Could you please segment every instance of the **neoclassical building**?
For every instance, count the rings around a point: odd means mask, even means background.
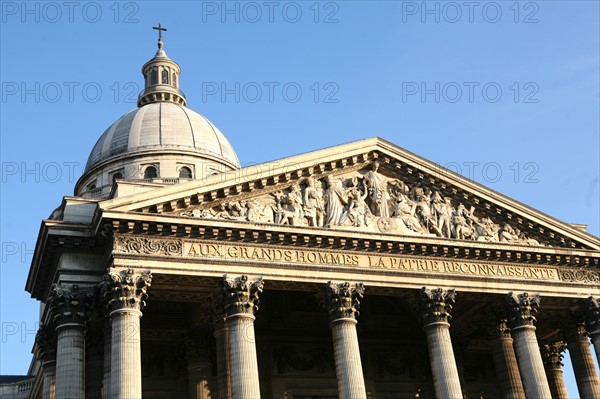
[[[382,139],[367,139],[242,169],[230,142],[209,120],[188,108],[180,84],[180,67],[165,54],[161,37],[156,55],[142,67],[145,84],[136,108],[113,123],[100,137],[74,190],[41,226],[25,290],[41,303],[40,327],[33,350],[35,360],[29,397],[33,399],[124,398],[314,399],[483,398],[567,398],[561,359],[569,353],[581,398],[600,398],[600,383],[592,356],[600,357],[600,240],[580,225],[567,224],[454,173]]]

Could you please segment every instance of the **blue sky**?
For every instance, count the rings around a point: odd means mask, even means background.
[[[93,145],[105,128],[132,108],[143,83],[140,68],[156,51],[156,32],[150,29],[160,21],[168,30],[165,34],[165,50],[182,67],[181,88],[186,93],[189,107],[208,117],[228,138],[245,166],[376,135],[566,222],[587,224],[591,234],[600,235],[599,50],[599,5],[598,1],[472,2],[350,1],[328,2],[190,2],[149,1],[145,2],[1,2],[1,153],[2,159],[0,304],[2,327],[0,374],[26,373],[36,327],[38,306],[23,289],[41,220],[47,217],[65,195],[70,195]],[[570,382],[571,396],[577,396],[575,386]]]

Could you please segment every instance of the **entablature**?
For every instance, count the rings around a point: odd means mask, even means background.
[[[383,287],[416,288],[425,285],[452,285],[465,291],[497,293],[515,290],[529,290],[554,295],[579,296],[600,294],[600,272],[597,267],[578,267],[573,265],[574,261],[580,262],[585,252],[578,255],[549,253],[528,255],[522,253],[523,248],[500,250],[458,247],[456,251],[427,243],[402,242],[408,237],[378,237],[374,236],[348,237],[317,234],[295,234],[289,231],[264,231],[248,229],[237,229],[233,226],[159,227],[150,223],[139,225],[114,220],[113,261],[116,267],[143,267],[155,273],[217,277],[227,273],[258,274],[266,278],[290,280],[301,282],[352,279]],[[598,254],[587,253],[594,264],[598,263]]]
[[[257,244],[280,245],[301,248],[316,248],[332,250],[346,250],[377,253],[385,253],[418,256],[428,256],[451,259],[461,259],[503,262],[523,264],[575,267],[597,272],[600,267],[600,251],[581,249],[570,249],[472,241],[466,240],[442,240],[435,237],[407,236],[314,227],[299,227],[264,224],[252,224],[235,221],[194,219],[112,212],[105,214],[106,222],[110,222],[115,235],[128,234],[139,237],[164,237],[202,239],[230,242],[240,242]]]

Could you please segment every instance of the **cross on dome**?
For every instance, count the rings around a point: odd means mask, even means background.
[[[163,31],[167,31],[167,29],[162,27],[161,22],[160,24],[159,22],[157,27],[153,27],[153,29],[158,31],[159,36],[158,41],[158,48],[161,49],[162,49],[163,45],[162,37],[162,33]]]

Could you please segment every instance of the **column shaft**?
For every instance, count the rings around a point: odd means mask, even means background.
[[[595,298],[591,296],[581,303],[582,314],[585,318],[585,325],[594,346],[597,360],[600,365],[600,298]]]
[[[102,399],[109,399],[111,394],[111,384],[110,386],[111,368],[112,334],[110,317],[105,321],[104,334],[104,347],[103,368],[102,391]]]
[[[84,325],[73,323],[61,324],[57,329],[57,350],[55,390],[56,398],[61,399],[76,399],[85,397],[84,380],[84,366],[85,352]]]
[[[226,326],[215,330],[214,334],[216,342],[216,353],[218,384],[218,395],[219,399],[231,399],[231,385],[228,350],[228,332]]]
[[[567,342],[567,347],[570,354],[572,364],[579,393],[581,399],[600,399],[600,384],[590,349],[590,345],[586,335],[580,339]]]
[[[43,364],[43,378],[42,399],[55,399],[55,389],[56,367],[56,361],[50,361]]]
[[[598,364],[600,364],[600,330],[590,334],[590,337],[593,344]]]
[[[201,363],[197,363],[189,364],[187,368],[188,372],[188,383],[189,399],[211,399],[211,390],[209,384],[209,380],[212,367],[211,363]]]
[[[334,349],[334,353],[337,381],[339,395],[340,399],[367,399],[361,360],[358,339],[356,329],[357,320],[350,318],[343,318],[331,322]]]
[[[535,326],[524,325],[519,327],[514,327],[511,331],[514,342],[516,356],[523,381],[524,388],[527,398],[550,398],[551,395],[549,387],[535,333]]]
[[[103,364],[102,352],[98,353],[98,350],[88,350],[86,354],[87,358],[85,368],[85,372],[86,384],[85,382],[86,399],[101,399],[102,397]]]
[[[492,348],[493,358],[500,386],[502,397],[506,399],[525,399],[525,395],[514,350],[512,338],[498,338],[492,341]]]
[[[255,317],[249,314],[235,314],[227,318],[228,330],[228,351],[230,355],[231,367],[231,373],[232,399],[260,399],[259,379],[255,341],[254,328],[253,324]]]
[[[426,335],[436,397],[440,398],[455,399],[462,399],[463,397],[460,382],[449,331],[449,324],[444,322],[428,324],[424,329]]]
[[[142,312],[136,309],[122,309],[111,312],[112,326],[111,372],[111,398],[132,399],[142,399],[141,368],[140,331],[140,319]]]
[[[546,375],[547,377],[552,399],[569,399],[569,397],[564,380],[563,373],[562,369],[558,368],[553,368],[551,369],[546,369]]]

